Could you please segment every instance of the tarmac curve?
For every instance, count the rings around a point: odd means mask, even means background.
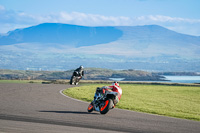
[[[200,133],[200,122],[188,120],[180,119],[149,114],[130,111],[119,109],[114,109],[110,111],[105,115],[102,115],[97,112],[88,113],[87,110],[89,103],[80,101],[64,96],[60,92],[61,90],[69,88],[74,86],[67,85],[55,84],[35,84],[27,83],[29,84],[6,83],[0,83],[0,133],[28,133],[42,133],[46,132],[51,133],[61,133],[65,132],[80,133],[78,132],[84,133],[93,132],[102,133],[104,132],[109,133],[120,132],[143,133]]]

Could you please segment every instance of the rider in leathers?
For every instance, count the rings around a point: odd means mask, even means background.
[[[81,66],[75,70],[74,71],[73,76],[79,76],[81,79],[83,75],[84,77],[84,73],[83,66]]]

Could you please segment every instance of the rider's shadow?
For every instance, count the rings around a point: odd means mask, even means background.
[[[77,114],[91,114],[96,115],[100,113],[91,112],[93,113],[86,112],[76,111],[48,111],[42,110],[38,112],[44,112],[57,113],[64,113]]]

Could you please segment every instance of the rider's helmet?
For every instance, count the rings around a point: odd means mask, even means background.
[[[81,64],[80,68],[83,69],[84,68]]]
[[[111,84],[114,86],[115,84],[115,86],[119,86],[119,83],[116,81],[115,81]]]

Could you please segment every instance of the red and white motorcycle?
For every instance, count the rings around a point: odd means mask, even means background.
[[[95,97],[94,95],[94,100],[90,103],[87,110],[89,111],[87,112],[97,111],[101,113],[102,114],[106,114],[109,110],[114,108],[114,100],[118,94],[117,92],[114,92],[108,89],[104,88],[99,88],[99,86],[96,90]]]

